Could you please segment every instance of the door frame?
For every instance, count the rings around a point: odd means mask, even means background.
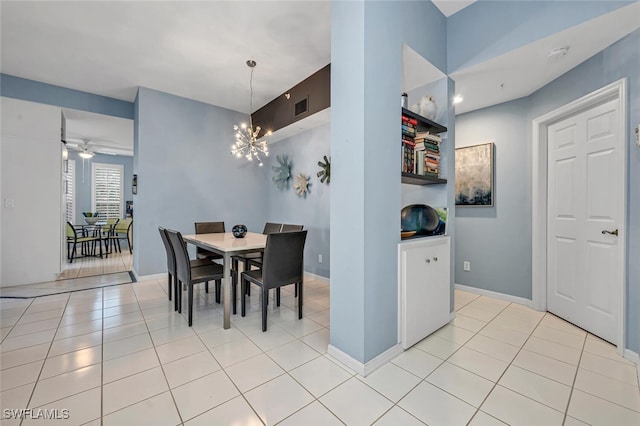
[[[548,145],[548,125],[609,100],[617,100],[620,119],[618,123],[618,132],[623,141],[621,147],[622,189],[619,210],[621,212],[618,241],[619,245],[619,260],[617,265],[619,274],[617,305],[618,313],[616,332],[618,353],[623,354],[625,345],[626,311],[626,265],[627,193],[627,97],[626,77],[612,83],[537,118],[532,121],[533,136],[532,141],[532,304],[535,310],[547,311],[547,209]]]

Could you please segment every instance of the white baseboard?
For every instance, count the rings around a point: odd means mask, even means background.
[[[460,284],[454,284],[454,288],[460,290],[472,293],[490,297],[510,302],[516,303],[532,308],[533,305],[531,300],[520,297],[514,296],[492,291],[468,286]]]
[[[137,281],[141,281],[155,279],[165,279],[167,278],[167,274],[166,272],[162,273],[154,274],[139,276],[135,270],[132,270],[132,272],[136,278]]]
[[[454,320],[456,317],[456,312],[454,311],[450,313],[450,322]]]
[[[304,274],[305,278],[309,278],[309,279],[323,282],[328,284],[330,280],[329,278],[325,277],[309,272],[305,271]]]
[[[360,375],[364,377],[372,373],[390,361],[403,352],[402,346],[400,344],[396,344],[375,358],[365,364],[364,364],[337,348],[331,345],[328,346],[328,354],[344,364],[348,367],[355,371]]]

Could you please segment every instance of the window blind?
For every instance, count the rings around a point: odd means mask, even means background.
[[[65,211],[66,221],[75,224],[75,211],[74,194],[75,190],[74,186],[75,178],[75,160],[67,160],[67,168],[66,172],[64,176],[65,180]]]
[[[123,202],[123,166],[110,164],[94,163],[92,173],[92,184],[93,188],[92,207],[92,212],[98,212],[101,219],[118,218],[122,218]]]

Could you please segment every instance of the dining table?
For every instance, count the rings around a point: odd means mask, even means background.
[[[232,302],[231,289],[231,257],[240,254],[261,251],[265,249],[267,236],[266,234],[247,232],[244,237],[240,238],[234,236],[230,231],[226,233],[214,233],[204,234],[182,235],[185,242],[192,244],[196,246],[213,252],[222,255],[224,260],[223,271],[222,289],[223,293],[223,329],[230,329],[230,319]]]

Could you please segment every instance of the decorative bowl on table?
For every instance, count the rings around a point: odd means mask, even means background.
[[[247,227],[244,225],[234,225],[232,229],[232,234],[237,238],[244,238],[247,232]]]
[[[418,232],[414,230],[412,231],[401,231],[401,239],[405,239],[413,236]]]
[[[85,222],[89,225],[94,225],[97,221],[98,223],[99,218],[98,216],[95,216],[91,217],[86,217],[84,218]]]

